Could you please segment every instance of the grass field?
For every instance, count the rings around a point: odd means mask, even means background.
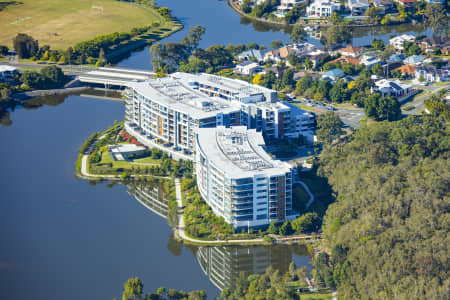
[[[315,108],[308,106],[297,103],[292,103],[295,105],[304,110],[311,111],[315,111]]]
[[[129,170],[132,167],[143,167],[155,165],[159,165],[161,161],[160,160],[156,160],[150,157],[146,157],[138,159],[133,160],[132,162],[124,161],[113,161],[110,156],[108,152],[107,151],[102,153],[102,158],[100,162],[97,164],[102,164],[111,163],[113,164],[112,168],[121,168]]]
[[[171,28],[174,24],[166,21],[152,9],[134,4],[112,0],[18,0],[16,1],[0,1],[0,45],[6,45],[12,48],[12,39],[18,33],[26,33],[38,40],[40,45],[49,44],[52,48],[64,50],[78,42],[87,40],[96,36],[116,32],[130,32],[132,28],[151,25],[155,21],[160,22],[162,28]]]

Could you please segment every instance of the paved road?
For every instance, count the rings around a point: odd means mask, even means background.
[[[65,72],[69,74],[70,75],[76,75],[88,72],[88,71],[92,71],[98,69],[95,67],[88,66],[70,65],[56,65],[59,67]],[[18,68],[28,68],[41,69],[48,66],[55,65],[57,64],[38,64],[16,63],[18,62],[10,63],[6,63],[2,62],[4,63],[0,63],[0,65],[9,65]]]
[[[345,124],[350,127],[357,128],[360,126],[359,120],[365,115],[363,110],[355,107],[354,109],[342,108],[334,108],[334,110],[339,116],[344,123]],[[313,113],[317,114],[321,114],[327,112],[328,110],[326,105],[322,103],[314,101],[307,100],[302,99],[298,99],[293,103],[298,103],[310,107],[314,110]]]
[[[426,92],[416,97],[415,98],[412,102],[408,101],[402,105],[402,109],[410,106],[414,106],[414,109],[407,111],[402,110],[402,114],[407,115],[415,115],[422,112],[424,109],[424,101],[430,97],[431,97],[431,95],[436,93],[442,89],[447,89],[450,85],[449,83],[448,85],[444,86],[427,86],[415,85],[414,88],[417,88],[424,89]]]
[[[360,123],[359,122],[365,115],[364,111],[361,109],[347,109],[340,108],[336,109],[336,112],[339,116],[343,122],[345,124],[348,126],[356,129],[356,128],[360,127]]]

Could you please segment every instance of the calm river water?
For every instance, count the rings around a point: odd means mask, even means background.
[[[36,107],[18,108],[10,115],[12,124],[0,127],[0,161],[0,299],[110,299],[121,296],[123,282],[134,275],[143,279],[145,291],[154,291],[161,286],[189,291],[204,289],[211,298],[219,295],[219,289],[229,285],[239,271],[262,272],[269,264],[285,272],[291,261],[310,268],[310,259],[302,247],[215,247],[207,248],[185,247],[173,240],[164,209],[164,197],[155,186],[128,187],[124,185],[92,184],[73,176],[78,147],[92,132],[104,130],[116,120],[123,120],[123,103],[73,95],[65,97],[57,96],[30,101]],[[189,29],[199,24],[208,29],[200,45],[256,42],[267,45],[274,39],[288,40],[288,34],[245,21],[222,1],[200,0],[193,2],[178,0],[169,0],[164,2],[185,25],[185,29],[167,39],[179,42]],[[147,48],[123,60],[118,66],[143,69],[151,68],[149,52]],[[353,43],[367,44],[375,34],[385,39],[396,30],[409,32],[411,28],[390,28],[384,32],[373,30],[354,33],[359,36]]]

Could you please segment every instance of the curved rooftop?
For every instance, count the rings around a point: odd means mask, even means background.
[[[262,146],[265,144],[261,132],[257,132],[253,129],[249,130],[244,126],[240,126],[228,128],[220,126],[216,128],[199,128],[197,136],[197,145],[212,164],[231,177],[250,177],[256,174],[280,175],[290,171],[290,165],[281,161],[272,159],[265,151]]]

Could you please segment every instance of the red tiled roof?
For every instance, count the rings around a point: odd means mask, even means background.
[[[349,64],[355,65],[359,64],[361,60],[358,58],[353,57],[344,55],[336,59],[331,61],[332,62],[351,63]]]
[[[356,53],[361,52],[359,51],[366,49],[363,47],[359,47],[347,46],[347,47],[339,49],[338,52],[345,52],[352,53]]]
[[[416,67],[412,65],[411,65],[408,64],[404,65],[393,70],[398,70],[403,74],[409,74],[407,75],[414,73],[416,71]]]

